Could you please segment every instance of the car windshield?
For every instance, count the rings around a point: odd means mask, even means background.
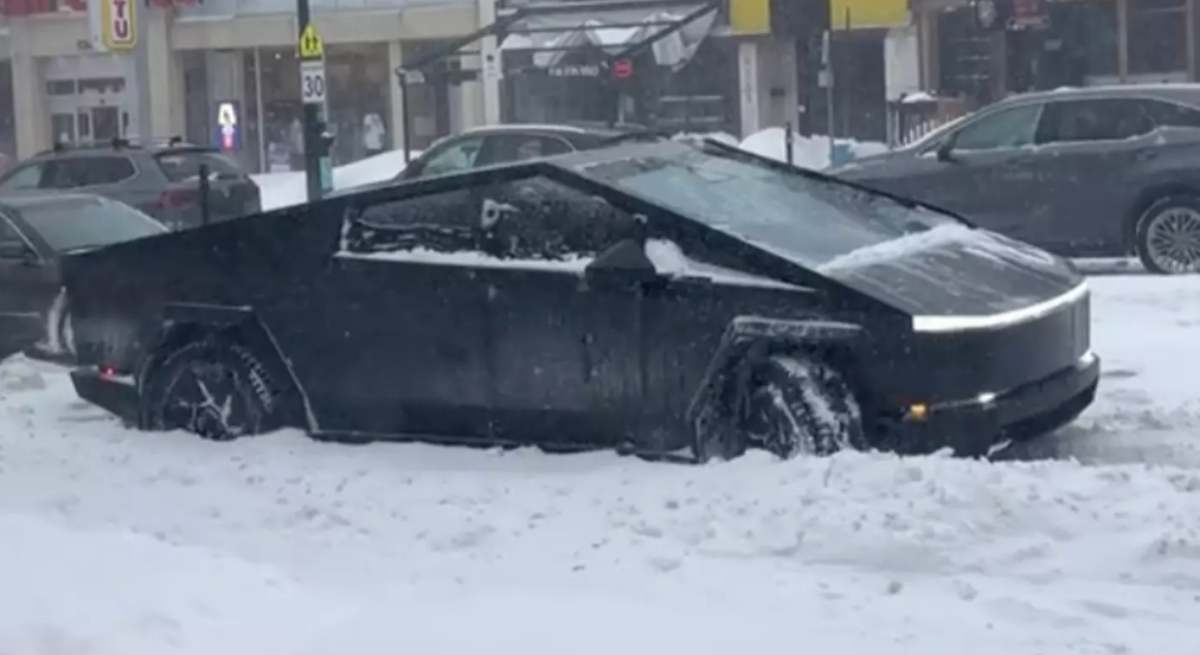
[[[682,149],[585,166],[582,171],[688,217],[812,268],[850,252],[925,230],[955,220],[929,210],[907,206],[889,198],[844,185],[787,171],[744,155],[691,148]]]
[[[19,210],[21,218],[57,252],[64,253],[85,248],[97,247],[164,233],[167,229],[159,223],[134,209],[121,203],[95,198],[63,198],[50,201],[41,201],[24,205]]]

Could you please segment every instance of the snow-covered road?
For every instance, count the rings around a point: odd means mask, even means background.
[[[63,371],[16,357],[0,364],[0,653],[206,654],[379,653],[795,653],[1099,653],[1196,654],[1200,649],[1200,320],[1200,278],[1093,277],[1094,344],[1107,369],[1098,402],[1067,432],[1010,451],[1004,463],[846,453],[829,459],[776,462],[762,455],[701,467],[646,463],[605,453],[566,456],[388,444],[353,446],[315,443],[292,431],[223,445],[174,434],[136,434],[74,398]]]

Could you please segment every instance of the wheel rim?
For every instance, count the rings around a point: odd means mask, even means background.
[[[249,414],[246,402],[239,390],[239,382],[235,373],[228,367],[218,362],[206,361],[193,361],[182,368],[166,389],[162,417],[163,427],[169,429],[181,428],[205,438],[217,440],[228,440],[249,434]]]
[[[1148,253],[1153,263],[1164,271],[1172,273],[1184,273],[1200,271],[1200,211],[1185,207],[1177,207],[1168,209],[1154,217],[1147,230],[1146,242]]]

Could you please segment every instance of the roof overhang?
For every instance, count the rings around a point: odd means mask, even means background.
[[[449,62],[470,55],[481,55],[479,45],[486,37],[496,37],[500,53],[531,54],[534,68],[546,69],[556,66],[568,53],[590,50],[598,54],[601,68],[608,68],[616,61],[633,57],[651,50],[658,65],[679,68],[686,64],[711,30],[723,0],[588,0],[580,2],[565,2],[561,0],[532,0],[523,4],[501,10],[495,22],[395,70],[402,82],[450,70]],[[458,68],[452,74],[469,80],[482,71]]]

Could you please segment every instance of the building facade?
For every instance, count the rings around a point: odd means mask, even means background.
[[[177,136],[223,148],[253,171],[285,170],[297,164],[297,125],[301,112],[295,0],[0,0],[0,153],[23,158],[61,141],[106,140],[115,137]],[[328,122],[335,134],[334,163],[357,160],[382,139],[383,148],[400,147],[405,107],[412,148],[424,148],[436,138],[480,123],[612,118],[598,112],[596,81],[559,74],[435,76],[407,86],[404,99],[395,70],[495,22],[510,0],[310,0],[313,19],[325,42]],[[795,3],[766,0],[722,0],[718,16],[707,25],[687,63],[653,76],[640,66],[628,87],[637,91],[622,105],[639,108],[633,117],[674,129],[746,133],[794,119],[799,100],[796,41],[777,9]],[[521,52],[501,52],[504,43],[485,37],[471,53],[456,55],[452,68],[479,71],[486,55],[517,61]],[[107,46],[116,15],[124,16],[125,42]],[[560,61],[587,61],[589,42]],[[568,6],[573,0],[536,0]],[[552,73],[590,69],[566,66]]]
[[[1101,84],[1197,81],[1200,68],[1196,40],[1200,23],[1200,0],[1013,0],[989,2],[966,0],[912,0],[914,22],[920,34],[922,82],[925,88],[938,91],[940,95],[963,97],[973,106],[990,102],[1016,92]]]

